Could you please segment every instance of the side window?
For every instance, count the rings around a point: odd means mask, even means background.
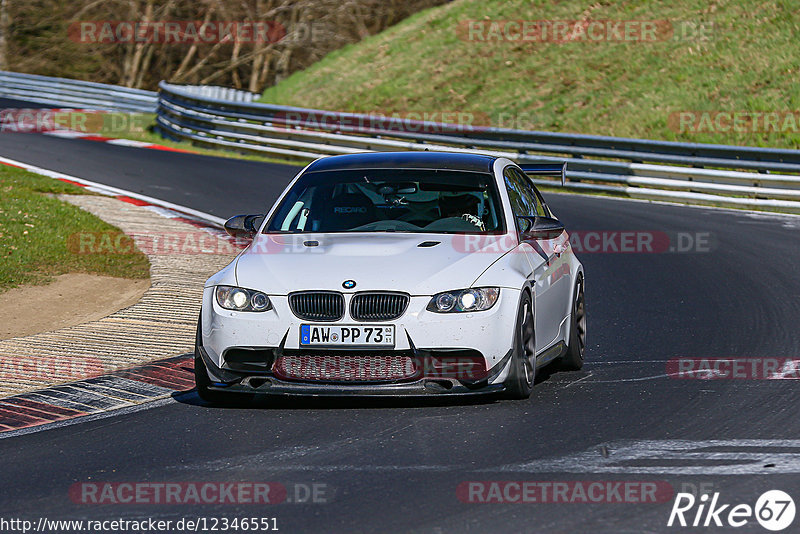
[[[512,167],[507,167],[504,172],[504,176],[509,194],[513,210],[516,216],[546,216],[547,212],[542,201],[540,196],[533,185],[525,174],[518,170]]]
[[[553,217],[552,213],[548,207],[541,194],[537,188],[531,184],[535,193],[539,203],[542,209],[542,215],[548,217]]]
[[[504,178],[512,210],[515,216],[525,215],[525,208],[519,189],[519,185],[517,182],[516,177],[512,172],[512,167],[507,167],[504,171]]]
[[[509,196],[509,199],[515,216],[536,216],[536,203],[535,196],[531,196],[530,191],[526,186],[525,180],[517,173],[513,167],[507,167],[504,172],[504,177]]]
[[[534,206],[534,211],[533,215],[542,216],[549,216],[548,211],[540,194],[531,181],[529,177],[520,171],[512,168],[511,170],[517,175],[520,182],[523,193],[530,201],[531,206]]]

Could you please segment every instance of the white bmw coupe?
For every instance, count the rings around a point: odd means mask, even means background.
[[[586,329],[583,267],[571,250],[567,234],[527,175],[563,173],[562,165],[541,165],[524,168],[507,159],[482,155],[423,152],[400,153],[369,153],[322,158],[305,167],[293,180],[267,215],[234,216],[224,225],[231,236],[253,240],[229,265],[206,281],[196,339],[195,372],[197,391],[202,399],[218,403],[238,394],[393,396],[501,393],[521,400],[530,396],[537,369],[551,362],[565,369],[579,369],[583,363]]]

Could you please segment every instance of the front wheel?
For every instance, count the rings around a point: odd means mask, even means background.
[[[586,316],[583,278],[579,277],[574,293],[570,331],[569,342],[566,354],[562,357],[561,364],[561,369],[572,371],[581,369],[584,363],[584,359],[586,336]]]
[[[511,358],[511,369],[508,377],[505,382],[506,390],[506,397],[512,399],[527,399],[531,395],[535,377],[535,333],[530,294],[524,292],[521,299],[515,327],[514,345]]]
[[[225,394],[209,389],[210,384],[211,382],[207,373],[206,367],[200,355],[196,351],[194,361],[194,370],[196,390],[200,398],[205,401],[214,404],[220,404],[225,402]]]

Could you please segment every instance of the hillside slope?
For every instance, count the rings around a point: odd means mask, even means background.
[[[774,0],[684,0],[673,3],[638,1],[598,1],[592,5],[576,0],[457,0],[450,4],[424,11],[382,33],[338,51],[266,91],[262,101],[341,111],[381,112],[385,114],[471,112],[477,122],[506,127],[699,142],[798,147],[800,135],[800,13],[791,3]],[[542,38],[515,39],[514,26],[485,22],[508,20],[587,21],[632,21],[633,38],[612,29],[594,30],[595,40],[580,37],[565,43]],[[652,21],[658,29],[653,35],[641,23]],[[499,28],[512,37],[504,39],[491,31]],[[468,21],[480,21],[470,35]]]

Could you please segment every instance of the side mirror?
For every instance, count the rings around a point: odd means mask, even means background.
[[[546,240],[555,239],[565,231],[564,225],[556,219],[548,217],[538,216],[535,217],[525,216],[523,217],[518,217],[521,239],[525,241],[534,240]]]
[[[252,238],[256,233],[263,222],[266,215],[237,215],[227,220],[224,225],[226,232],[231,236],[235,238]]]

